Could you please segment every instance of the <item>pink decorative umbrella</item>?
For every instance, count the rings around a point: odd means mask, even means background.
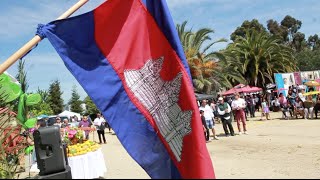
[[[288,90],[289,89],[281,88],[280,89],[273,91],[275,92],[279,92]]]
[[[246,86],[247,85],[241,84],[238,85],[233,88],[242,88]]]
[[[242,88],[236,89],[237,88],[233,88],[227,91],[222,94],[224,96],[231,95],[237,93],[241,93],[242,92]]]
[[[258,87],[253,87],[247,86],[243,88],[242,89],[243,93],[251,93],[258,92],[262,91],[262,89]]]
[[[231,89],[223,93],[224,96],[229,95],[231,95],[235,93],[250,93],[262,91],[262,89],[258,87],[251,87],[247,85],[247,86],[242,85],[244,84],[240,84]]]

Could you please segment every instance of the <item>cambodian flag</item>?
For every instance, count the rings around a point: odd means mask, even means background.
[[[96,9],[85,14],[64,20],[55,21],[38,28],[38,34],[44,38],[47,37],[63,60],[66,66],[79,82],[109,122],[122,144],[131,156],[152,178],[215,178],[213,167],[206,145],[201,121],[197,106],[187,62],[177,33],[165,0],[108,0]]]

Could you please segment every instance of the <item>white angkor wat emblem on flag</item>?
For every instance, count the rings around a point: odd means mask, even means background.
[[[181,156],[183,144],[183,138],[187,135],[191,133],[191,125],[192,111],[182,111],[178,103],[181,86],[182,72],[178,73],[174,79],[170,81],[165,81],[160,77],[160,73],[164,60],[163,56],[162,58],[147,61],[145,65],[140,70],[125,70],[124,72],[126,83],[135,96],[150,113],[156,122],[161,134],[169,145],[177,160],[177,161],[181,161]]]

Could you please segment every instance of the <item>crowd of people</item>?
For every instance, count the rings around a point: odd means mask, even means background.
[[[245,111],[246,107],[246,101],[237,93],[232,101],[228,103],[225,98],[219,96],[217,104],[215,101],[209,102],[206,100],[202,100],[199,108],[202,121],[203,128],[205,132],[205,137],[207,142],[210,142],[210,129],[212,130],[213,138],[214,140],[218,140],[215,130],[215,117],[219,117],[221,120],[225,134],[227,137],[231,136],[235,136],[235,132],[232,123],[232,116],[234,116],[237,123],[237,127],[239,132],[239,135],[244,134],[248,134],[246,124],[246,115]],[[242,128],[241,126],[242,123]]]
[[[265,94],[249,94],[247,95],[236,93],[232,96],[227,97],[225,96],[219,96],[215,99],[207,100],[202,100],[199,104],[199,108],[206,141],[209,142],[212,140],[218,140],[215,129],[215,121],[221,121],[223,128],[226,137],[235,136],[235,131],[232,125],[233,119],[237,124],[238,135],[248,134],[246,123],[248,121],[248,117],[255,118],[257,110],[261,112],[260,120],[271,120],[270,111],[277,112],[282,110],[282,118],[286,120],[300,117],[303,119],[317,119],[320,111],[320,95],[312,88],[307,88],[308,95],[306,92],[306,88],[300,88],[300,86],[290,86],[286,92],[280,92],[268,90]],[[210,131],[211,129],[213,138],[210,140]]]
[[[307,96],[305,89],[301,89],[296,86],[290,86],[286,97],[283,93],[279,93],[279,97],[275,97],[271,104],[274,109],[274,111],[278,111],[281,110],[283,114],[283,118],[286,119],[294,118],[298,119],[300,117],[303,119],[316,119],[318,118],[318,114],[320,110],[320,96],[317,91],[314,90],[314,88],[309,88],[308,91],[309,94]]]

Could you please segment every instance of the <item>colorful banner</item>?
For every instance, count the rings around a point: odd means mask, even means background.
[[[302,81],[301,76],[299,72],[295,72],[294,75],[295,82],[296,84],[294,85],[302,85]]]
[[[295,85],[295,83],[294,74],[292,73],[285,73],[287,74],[282,74],[282,77],[284,85],[284,95],[287,96],[288,94],[289,87],[292,87],[290,86]]]
[[[278,93],[282,93],[281,92],[286,95],[288,94],[287,92],[290,86],[294,85],[296,86],[300,86],[309,81],[315,81],[320,82],[320,70],[316,70],[318,71],[306,71],[302,72],[286,73],[276,73],[274,74],[275,80],[276,86],[277,84],[277,89],[281,91]],[[320,90],[320,86],[315,89]],[[303,87],[306,88],[308,87]]]
[[[320,78],[319,73],[319,71],[315,71],[313,72],[314,74],[314,80],[318,80]]]
[[[301,72],[301,76],[302,80],[303,83],[313,80],[314,80],[314,75],[313,71],[307,71],[305,72]]]
[[[277,87],[278,90],[281,89],[285,88],[284,87],[284,82],[282,76],[282,74],[278,74],[278,73],[273,76],[275,76],[275,80]]]
[[[315,88],[317,89],[315,90],[320,91],[320,86]],[[320,79],[316,79],[315,81],[320,83]]]

